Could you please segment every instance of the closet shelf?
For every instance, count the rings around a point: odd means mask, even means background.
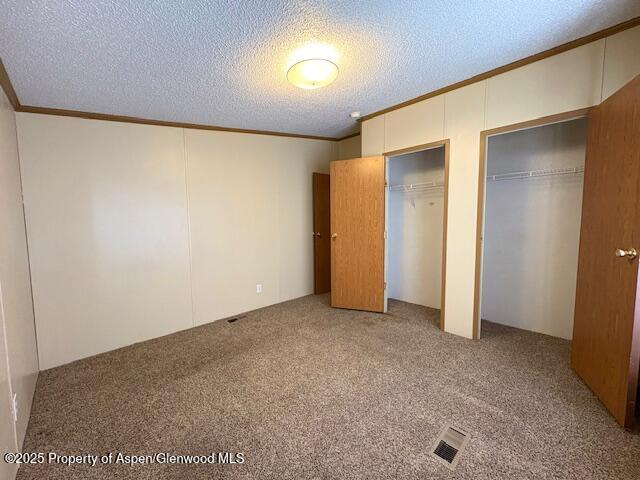
[[[580,166],[581,167],[565,168],[549,169],[514,172],[492,175],[487,176],[487,181],[496,181],[520,179],[566,175],[576,175],[584,173],[584,167]]]
[[[578,175],[584,173],[584,167],[580,166],[581,167],[564,168],[548,169],[525,171],[511,172],[486,176],[488,181],[497,181],[544,177],[566,175]],[[390,191],[414,192],[434,190],[444,188],[444,180],[435,180],[435,181],[410,184],[401,184],[388,186]]]
[[[427,191],[436,189],[440,189],[444,187],[444,180],[435,180],[435,181],[419,183],[411,184],[391,185],[389,188],[390,191],[417,192],[418,191]]]

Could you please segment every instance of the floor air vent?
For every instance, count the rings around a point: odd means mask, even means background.
[[[242,315],[240,316],[227,319],[228,324],[229,323],[233,323],[240,319],[242,319],[246,317],[246,315]]]
[[[459,460],[461,454],[469,439],[469,435],[458,428],[447,426],[439,436],[434,444],[431,455],[439,461],[451,469],[455,468]]]

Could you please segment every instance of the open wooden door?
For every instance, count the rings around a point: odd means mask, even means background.
[[[331,306],[336,307],[381,312],[385,311],[384,278],[385,180],[385,157],[379,156],[331,162]]]
[[[603,403],[621,425],[631,427],[634,421],[640,358],[640,294],[638,282],[638,253],[640,249],[640,75],[590,112],[586,159],[574,327],[571,359],[573,368]]]
[[[321,294],[329,292],[331,290],[330,229],[330,176],[326,174],[314,172],[312,177],[313,185],[313,227],[314,249],[314,294]]]

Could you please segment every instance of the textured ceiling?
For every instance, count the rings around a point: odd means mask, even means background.
[[[209,0],[0,0],[0,53],[22,104],[174,121],[327,136],[345,136],[358,128],[348,114],[355,110],[370,113],[640,15],[640,0],[370,0],[366,1],[278,0],[213,1]],[[287,83],[286,72],[296,49],[313,41],[331,45],[341,72],[334,85],[313,91],[299,89]]]

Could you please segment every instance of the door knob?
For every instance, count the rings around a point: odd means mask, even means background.
[[[637,249],[633,248],[626,250],[618,248],[615,252],[616,256],[621,258],[625,257],[631,260],[635,259],[638,255]]]
[[[338,236],[337,233],[333,233],[331,236],[331,238],[335,240],[337,237]]]

